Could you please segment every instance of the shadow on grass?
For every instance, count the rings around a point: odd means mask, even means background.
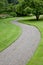
[[[37,21],[36,19],[29,19],[29,21]],[[43,21],[43,18],[40,18],[38,21]]]
[[[30,19],[24,20],[23,21],[27,22],[25,21],[34,22],[41,22],[39,21],[43,22],[43,18],[41,18],[37,21],[34,17],[34,19]]]

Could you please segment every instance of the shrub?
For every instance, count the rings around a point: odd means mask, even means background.
[[[17,15],[16,12],[10,12],[10,15],[14,17],[18,16]]]

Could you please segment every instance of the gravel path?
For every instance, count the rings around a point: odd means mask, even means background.
[[[21,27],[22,31],[22,33],[20,37],[10,46],[2,52],[0,52],[0,65],[26,65],[27,61],[29,61],[37,47],[40,40],[40,33],[36,27],[27,25],[20,23],[16,22],[18,21],[13,21],[13,24],[19,25]]]

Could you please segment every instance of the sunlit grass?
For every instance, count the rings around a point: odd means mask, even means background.
[[[18,38],[21,33],[21,28],[20,27],[15,25],[15,24],[10,23],[10,21],[14,20],[14,18],[9,18],[5,19],[0,19],[0,51],[4,50],[6,48],[10,45]]]

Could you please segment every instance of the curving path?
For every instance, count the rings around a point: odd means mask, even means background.
[[[40,33],[36,27],[27,25],[20,23],[16,22],[18,21],[13,21],[13,24],[15,24],[21,27],[22,31],[22,33],[20,37],[10,46],[2,52],[0,52],[0,65],[26,65],[27,61],[29,61],[37,47],[40,40]]]

